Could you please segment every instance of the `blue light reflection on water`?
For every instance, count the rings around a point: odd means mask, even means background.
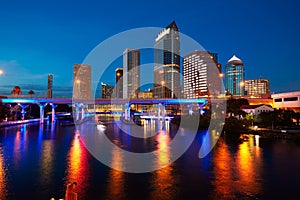
[[[229,198],[233,199],[240,198],[247,199],[285,197],[291,196],[298,192],[298,188],[300,177],[299,173],[300,161],[300,146],[291,141],[281,140],[270,140],[262,139],[257,136],[250,136],[249,140],[238,145],[229,143],[220,139],[213,151],[201,160],[197,157],[205,132],[200,132],[187,152],[175,162],[162,169],[150,173],[138,174],[125,173],[106,167],[91,156],[78,136],[78,130],[71,126],[64,127],[52,123],[42,125],[36,124],[24,125],[2,129],[0,133],[0,199],[22,199],[26,193],[27,198],[36,199],[64,198],[65,185],[71,181],[78,181],[77,189],[80,199],[141,199],[147,197],[151,199],[176,199],[191,198],[196,196],[200,199],[207,198],[217,199]],[[105,133],[112,141],[126,149],[132,149],[138,151],[146,151],[165,147],[172,138],[176,129],[171,125],[149,140],[138,141],[123,133],[113,124],[109,124]],[[120,165],[125,161],[117,151],[112,153],[112,165]],[[157,162],[165,162],[168,158],[168,147],[158,157]],[[149,129],[157,130],[150,123]]]

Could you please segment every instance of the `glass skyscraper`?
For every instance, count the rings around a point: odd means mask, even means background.
[[[242,96],[244,95],[245,87],[245,78],[244,65],[242,61],[237,57],[234,54],[233,57],[230,59],[228,61],[225,68],[225,88],[228,94],[235,96]]]
[[[137,98],[140,90],[140,50],[127,48],[124,52],[123,55],[123,98]]]
[[[180,44],[178,28],[174,21],[161,31],[157,36],[155,40],[154,51],[154,81],[153,98],[178,98],[181,96],[180,77]]]

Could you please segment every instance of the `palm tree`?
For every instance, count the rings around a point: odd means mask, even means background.
[[[13,91],[12,89],[11,94],[13,94],[13,96],[17,96],[21,94],[22,94],[21,88],[18,86],[14,86]]]
[[[32,90],[31,89],[28,93],[30,96],[31,98],[33,94],[34,96],[35,92]]]

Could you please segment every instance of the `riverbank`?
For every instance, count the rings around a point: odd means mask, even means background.
[[[5,127],[13,126],[23,124],[33,123],[37,123],[40,122],[40,119],[29,119],[27,120],[23,120],[13,121],[1,122],[0,124],[0,128]],[[48,120],[47,118],[44,120]]]
[[[251,129],[247,131],[242,131],[243,134],[248,134],[259,135],[263,138],[267,138],[282,139],[289,139],[296,140],[300,141],[300,130],[298,129],[287,130],[285,129],[273,129],[275,130],[269,129],[263,129],[255,130]]]

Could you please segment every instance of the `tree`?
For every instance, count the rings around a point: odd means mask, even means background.
[[[35,92],[32,90],[31,89],[28,93],[30,96],[31,98],[33,94],[34,96]]]
[[[21,88],[18,86],[14,86],[13,91],[12,89],[11,93],[13,96],[17,96],[21,94],[22,94]]]
[[[10,109],[9,106],[8,106],[4,104],[0,103],[0,122],[7,118],[9,114],[10,111],[8,110]]]
[[[232,98],[227,100],[227,113],[233,113],[235,115],[243,115],[246,113],[242,112],[241,113],[240,107],[244,105],[249,105],[249,103],[247,99],[232,99]]]

